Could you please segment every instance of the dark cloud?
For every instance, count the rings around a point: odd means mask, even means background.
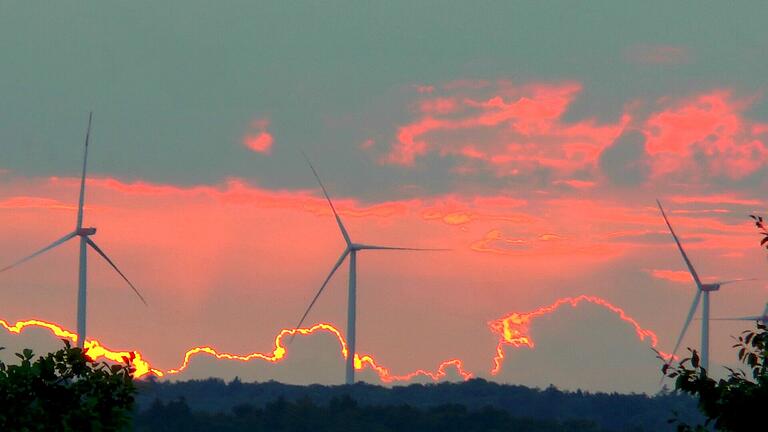
[[[622,186],[633,186],[641,184],[646,180],[650,171],[649,163],[645,149],[646,136],[641,132],[636,130],[630,130],[623,133],[608,147],[603,151],[600,157],[599,164],[603,173],[612,183]]]

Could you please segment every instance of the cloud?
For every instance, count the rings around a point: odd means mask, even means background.
[[[542,388],[552,384],[562,389],[586,389],[604,391],[636,391],[653,393],[658,390],[659,362],[651,348],[656,344],[656,335],[651,331],[609,309],[585,302],[584,306],[567,308],[563,307],[548,311],[546,315],[533,320],[522,314],[515,314],[504,319],[514,322],[508,326],[510,340],[500,346],[503,361],[493,379],[497,381],[538,387]]]
[[[271,153],[274,140],[273,136],[267,131],[269,124],[269,120],[265,119],[258,119],[251,122],[251,131],[243,137],[243,143],[246,147],[255,152],[265,154]]]
[[[561,119],[582,88],[580,84],[572,82],[538,83],[515,85],[505,81],[480,85],[445,85],[442,90],[450,94],[421,99],[417,104],[417,119],[398,128],[394,143],[382,161],[386,163],[413,166],[418,159],[433,151],[442,156],[456,156],[467,162],[479,163],[499,176],[522,175],[541,169],[550,170],[563,176],[594,165],[603,148],[615,139],[627,119],[622,119],[620,124],[600,125],[591,120],[568,123]]]
[[[685,271],[664,270],[660,269],[647,269],[646,271],[652,276],[656,278],[673,282],[682,283],[689,283],[694,282],[689,272]]]
[[[600,156],[600,166],[602,171],[610,180],[614,184],[625,186],[635,186],[644,183],[650,171],[649,161],[645,152],[645,136],[641,131],[633,130],[629,130],[624,132],[609,146],[604,149]]]
[[[256,135],[246,135],[243,139],[244,145],[255,152],[266,154],[270,153],[273,142],[273,136],[267,132],[262,132]]]
[[[59,201],[55,199],[41,197],[23,196],[15,196],[0,201],[0,209],[40,209],[63,210],[76,210],[77,206]]]
[[[486,314],[501,307],[533,303],[554,289],[567,290],[594,272],[610,276],[622,258],[642,259],[643,267],[664,268],[665,258],[680,260],[651,197],[624,193],[616,197],[595,194],[591,187],[576,199],[558,191],[534,192],[509,188],[485,195],[466,192],[404,200],[363,201],[343,195],[335,202],[354,239],[379,244],[452,248],[452,252],[419,255],[397,254],[367,254],[361,277],[366,302],[373,312],[367,315],[361,349],[376,355],[395,374],[405,374],[418,367],[435,372],[444,359],[466,358],[468,371],[485,371],[494,346],[487,346]],[[234,177],[218,184],[186,186],[97,176],[88,181],[88,202],[95,207],[85,215],[88,224],[99,227],[99,241],[162,314],[146,311],[101,260],[92,262],[92,328],[116,347],[142,347],[148,358],[165,368],[178,367],[181,353],[198,343],[214,343],[217,351],[234,353],[269,352],[277,330],[292,325],[344,244],[319,189],[271,190]],[[71,301],[73,245],[69,245],[3,275],[9,318],[50,317],[71,324],[73,308],[60,306]],[[671,215],[672,221],[698,265],[725,275],[710,259],[755,245],[753,226],[716,214]],[[0,262],[11,262],[26,250],[45,244],[70,229],[71,219],[44,205],[25,211],[0,211],[1,241],[9,246],[0,251]],[[1,186],[0,202],[23,202],[15,197],[42,197],[54,204],[76,202],[78,178],[13,178]],[[283,366],[222,361],[229,373],[262,378],[273,376],[301,379],[300,366],[279,372]],[[343,323],[343,267],[313,316]],[[189,376],[205,376],[211,358],[203,354],[192,359]],[[328,375],[339,370],[337,345],[326,347]],[[471,317],[466,323],[446,318],[454,308]],[[324,366],[313,370],[308,379],[325,379]],[[670,202],[669,211],[689,209],[692,204]],[[436,310],[425,319],[416,309]],[[212,319],[198,319],[203,308]]]
[[[646,151],[652,159],[653,170],[652,175],[657,178],[672,177],[694,181],[720,177],[735,179],[740,179],[750,175],[764,167],[768,161],[768,148],[762,140],[752,134],[751,122],[742,115],[753,99],[740,100],[735,99],[728,90],[715,90],[676,102],[651,115],[645,123],[646,137]]]
[[[424,220],[440,220],[449,225],[462,225],[478,221],[504,221],[517,224],[527,224],[533,219],[524,212],[513,210],[526,205],[526,200],[502,196],[481,196],[472,198],[453,196],[434,198],[431,204],[424,203],[421,215]]]
[[[566,255],[583,257],[600,257],[615,256],[621,249],[606,242],[594,241],[584,238],[570,238],[561,234],[549,233],[528,233],[520,235],[510,235],[499,229],[492,229],[484,234],[482,239],[470,243],[470,249],[477,252],[509,256],[561,256]]]
[[[593,188],[598,184],[594,181],[583,180],[573,179],[569,179],[565,180],[557,180],[552,183],[558,185],[565,185],[575,189],[582,190]]]
[[[706,204],[752,206],[763,206],[763,201],[756,199],[739,197],[738,194],[730,193],[728,194],[696,195],[676,195],[668,197],[670,201],[681,204]]]
[[[437,87],[429,95],[417,94],[410,108],[412,119],[397,126],[388,150],[381,146],[364,150],[380,154],[381,163],[410,167],[428,163],[427,156],[440,157],[452,165],[452,172],[465,176],[488,174],[497,178],[514,178],[517,183],[542,186],[557,185],[581,191],[608,186],[638,186],[672,181],[695,185],[706,185],[719,180],[738,181],[757,174],[768,164],[768,147],[765,143],[767,126],[750,118],[745,114],[760,94],[736,98],[730,89],[711,89],[684,96],[665,96],[650,100],[639,99],[628,102],[613,122],[601,123],[587,113],[583,119],[569,120],[567,116],[583,90],[581,83],[570,81],[519,83],[498,80],[494,81],[459,81]]]

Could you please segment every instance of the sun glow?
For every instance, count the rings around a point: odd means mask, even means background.
[[[188,367],[193,357],[200,355],[208,355],[217,359],[247,362],[258,360],[276,364],[290,355],[286,341],[293,336],[306,336],[318,333],[327,333],[332,335],[338,340],[340,352],[345,359],[348,355],[347,343],[342,334],[334,325],[327,323],[319,323],[310,327],[294,329],[283,329],[275,337],[272,351],[263,353],[255,352],[243,355],[221,352],[210,346],[202,346],[191,348],[185,352],[182,363],[177,367],[165,370],[153,367],[138,351],[122,351],[110,349],[97,340],[86,340],[84,345],[87,355],[95,361],[104,360],[120,363],[133,354],[132,364],[135,369],[134,376],[139,378],[151,375],[162,377],[181,373]],[[564,305],[575,307],[582,303],[588,303],[600,306],[612,312],[632,327],[640,341],[648,341],[654,349],[658,343],[658,337],[653,331],[644,328],[621,308],[599,297],[582,295],[577,297],[560,298],[551,304],[526,313],[513,312],[505,317],[488,322],[490,330],[499,336],[490,374],[495,375],[500,371],[505,358],[504,346],[517,348],[526,347],[534,350],[535,343],[529,333],[531,322],[535,319],[552,313]],[[456,358],[443,361],[433,370],[420,369],[401,375],[396,375],[387,368],[377,363],[373,356],[368,354],[355,354],[354,365],[356,370],[369,369],[376,373],[382,383],[406,382],[422,376],[436,382],[448,376],[449,370],[453,369],[464,381],[476,376],[466,369],[463,361]],[[45,328],[57,337],[76,343],[78,338],[75,333],[56,324],[37,319],[19,321],[12,325],[0,319],[0,325],[12,334],[21,334],[25,328]],[[669,354],[661,353],[664,357],[669,358]]]
[[[620,319],[630,324],[633,328],[639,340],[644,341],[648,340],[654,349],[658,343],[658,337],[653,331],[644,328],[621,308],[612,304],[606,300],[596,296],[580,295],[581,296],[560,298],[551,304],[526,313],[520,313],[514,312],[500,319],[495,320],[488,323],[490,330],[500,337],[496,350],[496,354],[493,360],[492,375],[496,375],[501,369],[505,356],[504,346],[535,348],[535,343],[530,335],[530,324],[535,319],[552,313],[566,304],[576,308],[580,303],[585,302],[600,306],[618,315]],[[659,352],[665,358],[670,358],[670,354]]]

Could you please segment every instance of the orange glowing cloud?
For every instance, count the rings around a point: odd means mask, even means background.
[[[334,325],[321,323],[307,328],[281,330],[275,337],[272,351],[264,353],[255,352],[241,355],[222,352],[210,346],[201,346],[189,349],[185,353],[181,364],[177,367],[165,370],[154,367],[137,351],[116,351],[108,348],[98,341],[89,339],[85,343],[85,349],[88,356],[95,361],[104,360],[115,362],[122,362],[127,358],[131,358],[135,369],[134,376],[140,378],[149,375],[163,377],[178,374],[187,369],[193,357],[201,355],[210,356],[219,360],[246,362],[257,360],[269,363],[279,363],[289,355],[286,339],[295,335],[306,336],[322,332],[333,335],[338,342],[340,351],[344,358],[348,356],[347,344],[341,333]],[[613,313],[632,327],[640,341],[647,341],[655,348],[659,340],[654,332],[643,327],[622,309],[599,297],[584,295],[575,297],[560,298],[553,303],[530,312],[522,313],[515,312],[488,323],[489,328],[499,339],[492,362],[491,375],[496,375],[500,370],[505,359],[504,346],[534,348],[536,344],[530,335],[530,326],[535,319],[553,313],[562,306],[569,305],[574,308],[583,303],[590,303],[604,308]],[[447,377],[449,368],[453,369],[460,378],[466,380],[475,376],[466,370],[463,361],[457,358],[442,361],[434,371],[420,369],[401,375],[393,374],[389,369],[378,364],[371,355],[364,354],[360,355],[356,354],[354,364],[357,370],[369,369],[376,373],[382,383],[408,382],[418,377],[424,377],[436,381]],[[61,326],[41,320],[32,320],[20,321],[12,325],[0,319],[0,326],[12,334],[21,334],[25,328],[41,328],[47,330],[56,337],[66,339],[73,343],[77,343],[77,335]]]
[[[213,185],[184,186],[98,177],[88,180],[88,203],[94,206],[86,215],[87,222],[99,228],[98,241],[145,294],[156,312],[144,310],[105,268],[96,256],[93,263],[93,338],[110,343],[91,346],[113,353],[128,353],[111,347],[140,347],[145,371],[156,370],[166,375],[191,363],[190,375],[209,366],[201,359],[250,357],[258,365],[280,355],[279,343],[252,352],[254,339],[271,342],[280,329],[290,325],[344,244],[319,190],[269,190],[235,178]],[[373,243],[454,249],[452,253],[415,255],[398,254],[366,256],[363,277],[367,299],[380,308],[389,301],[392,313],[415,333],[426,327],[412,314],[402,312],[403,296],[413,295],[414,303],[449,308],[466,299],[466,286],[481,286],[489,290],[488,296],[478,296],[477,302],[518,300],[535,301],[536,296],[562,294],[535,290],[532,294],[518,289],[497,298],[491,291],[513,279],[524,285],[545,280],[548,268],[575,281],[587,273],[632,254],[656,253],[662,249],[679,259],[652,197],[634,200],[578,193],[579,199],[535,192],[513,190],[484,195],[454,193],[415,199],[367,202],[343,196],[335,202],[354,238]],[[476,344],[486,336],[483,304],[471,311],[480,335],[458,337],[465,349],[457,352],[442,339],[435,350],[418,335],[406,343],[389,339],[393,333],[377,326],[367,330],[364,342],[376,341],[376,351],[392,357],[366,356],[372,350],[363,345],[359,359],[360,369],[384,382],[407,381],[412,374],[425,379],[450,379],[483,370],[489,358]],[[1,263],[12,262],[29,249],[41,246],[70,229],[75,216],[54,210],[56,203],[75,202],[79,182],[74,178],[45,178],[3,183],[0,201],[26,205],[23,197],[43,197],[51,201],[29,210],[0,210],[0,226],[12,227],[0,232],[3,243],[10,246],[0,251]],[[62,248],[3,275],[3,285],[17,304],[7,304],[9,323],[34,314],[66,324],[69,308],[59,307],[72,299],[67,287],[76,285],[71,271],[74,255]],[[697,263],[751,246],[755,239],[750,225],[711,214],[674,216],[673,224],[686,242]],[[338,304],[330,297],[316,315],[323,320],[341,319],[330,305]],[[698,203],[677,202],[661,197],[672,213]],[[343,273],[334,279],[330,295],[342,295]],[[317,329],[313,334],[337,337],[329,330]],[[417,346],[411,354],[403,356],[404,346]],[[433,286],[447,287],[438,295],[428,289]],[[211,320],[200,319],[200,310],[209,311]],[[124,303],[112,300],[125,293]],[[518,256],[526,264],[516,267]],[[715,253],[700,249],[717,248]]]
[[[384,162],[403,165],[413,165],[418,158],[433,150],[442,155],[457,155],[469,161],[480,162],[500,175],[514,175],[529,172],[540,166],[550,168],[563,175],[594,165],[603,149],[615,139],[630,118],[624,116],[618,124],[598,125],[592,119],[568,124],[560,120],[581,89],[581,85],[573,82],[539,83],[517,86],[505,81],[498,81],[493,90],[491,85],[447,85],[442,88],[450,94],[437,97],[431,95],[417,103],[420,118],[399,127],[394,143]],[[469,166],[461,166],[457,172],[473,172]]]
[[[88,178],[87,183],[89,188],[95,187],[119,192],[126,195],[172,198],[187,198],[202,197],[232,204],[252,205],[265,208],[300,209],[316,214],[326,215],[331,213],[326,201],[321,197],[312,195],[310,191],[277,191],[251,186],[242,179],[230,178],[221,186],[197,186],[183,187],[174,185],[153,183],[142,181],[124,182],[114,178],[104,177],[102,178]],[[421,205],[419,200],[391,201],[365,206],[355,199],[335,198],[334,202],[340,215],[352,217],[389,217],[407,213],[410,209]],[[69,187],[77,186],[79,179],[51,177],[49,181],[54,184],[64,184]],[[12,197],[10,202],[21,203],[25,202],[24,197]]]
[[[535,343],[530,335],[530,325],[536,318],[553,313],[559,308],[566,305],[577,307],[580,303],[585,302],[600,306],[618,315],[620,319],[631,325],[640,341],[648,341],[652,347],[656,347],[658,343],[658,337],[653,331],[644,328],[621,308],[612,304],[606,300],[595,296],[581,295],[577,297],[560,298],[550,305],[525,313],[512,313],[502,318],[489,322],[488,325],[492,332],[499,336],[499,340],[496,350],[496,355],[493,360],[493,366],[491,372],[494,376],[500,371],[505,358],[504,346],[535,348]],[[661,353],[664,357],[670,358],[671,354]]]
[[[737,98],[727,89],[717,89],[683,98],[665,97],[641,103],[648,106],[650,114],[637,114],[639,101],[628,103],[615,122],[602,124],[591,118],[570,122],[563,118],[583,88],[579,83],[565,82],[521,84],[500,80],[495,82],[461,82],[443,86],[427,95],[419,95],[411,110],[415,118],[398,126],[388,152],[382,156],[382,163],[412,166],[421,158],[430,153],[456,159],[453,172],[464,175],[487,171],[499,177],[537,178],[537,173],[546,172],[550,182],[583,191],[601,186],[598,180],[617,180],[601,175],[612,170],[621,173],[620,163],[634,164],[633,182],[641,183],[666,180],[670,175],[683,178],[690,182],[701,183],[711,178],[741,179],[756,172],[768,163],[768,148],[765,141],[766,125],[747,118],[745,112],[758,96]],[[653,47],[642,52],[645,60],[653,62],[674,62],[686,57],[687,51],[674,47]],[[636,146],[619,141],[623,133],[633,130],[644,139]],[[615,151],[605,153],[616,143]],[[631,157],[629,151],[640,152]]]
[[[475,198],[473,203],[468,206],[466,202],[459,200],[454,197],[449,197],[431,206],[422,208],[421,215],[424,220],[439,220],[449,225],[464,225],[476,221],[505,221],[510,223],[519,224],[528,223],[533,219],[526,214],[520,212],[516,212],[501,210],[517,205],[524,205],[515,203],[525,203],[525,201],[519,200],[506,199],[502,197],[496,198],[491,197],[485,198]],[[487,209],[494,208],[493,212],[486,210],[485,211],[475,210],[480,208]]]
[[[246,147],[255,152],[265,154],[270,154],[274,140],[273,136],[267,131],[270,122],[266,119],[256,119],[251,124],[251,131],[243,137],[243,143]]]
[[[654,277],[658,279],[666,280],[679,283],[689,283],[694,282],[689,272],[685,271],[664,270],[658,269],[645,270]]]
[[[764,204],[760,199],[742,198],[734,194],[714,194],[712,195],[696,195],[684,196],[678,195],[669,197],[668,199],[673,202],[681,204],[720,204],[750,206],[760,206]]]
[[[268,353],[253,353],[242,355],[220,352],[209,346],[196,347],[186,351],[181,366],[164,371],[150,366],[139,351],[114,351],[104,346],[97,340],[86,340],[84,349],[89,358],[95,361],[104,360],[119,363],[131,357],[135,377],[139,378],[149,375],[160,377],[182,373],[188,366],[193,356],[208,355],[220,360],[228,360],[246,362],[258,360],[277,364],[289,354],[285,342],[286,338],[295,335],[307,336],[320,332],[326,332],[335,336],[338,340],[343,358],[348,356],[347,345],[342,335],[333,325],[321,323],[308,328],[292,329],[285,329],[279,332],[274,341],[274,350]],[[409,381],[417,377],[426,377],[436,382],[448,375],[448,369],[452,367],[462,379],[467,380],[474,375],[465,370],[462,360],[452,359],[444,361],[433,371],[421,369],[401,375],[395,375],[389,369],[378,364],[371,355],[361,355],[355,354],[354,369],[361,370],[368,368],[374,371],[382,382],[389,383]],[[74,345],[77,341],[77,334],[56,324],[40,320],[32,320],[20,321],[12,325],[0,319],[0,325],[11,334],[20,334],[26,328],[40,328],[48,330],[56,337],[69,340]]]
[[[748,108],[751,100],[736,100],[727,90],[717,90],[682,101],[649,117],[645,125],[647,138],[646,151],[652,159],[653,176],[658,178],[667,175],[684,173],[695,178],[702,178],[706,176],[721,176],[740,179],[753,173],[765,165],[768,160],[768,148],[763,141],[751,134],[750,121],[743,116],[743,112]]]
[[[19,196],[15,196],[4,200],[0,200],[0,209],[39,209],[62,210],[75,210],[78,208],[75,205],[64,203],[57,200],[43,197]]]

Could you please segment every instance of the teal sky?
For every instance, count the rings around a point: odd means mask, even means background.
[[[435,191],[451,180],[448,161],[433,161],[429,176],[406,169],[378,166],[356,153],[357,144],[372,136],[386,141],[411,114],[404,111],[414,84],[432,84],[461,79],[510,79],[517,82],[571,80],[583,83],[584,90],[565,116],[571,120],[592,117],[614,121],[624,104],[633,98],[684,95],[699,89],[727,86],[746,93],[763,90],[768,70],[765,54],[768,35],[762,18],[768,13],[766,2],[546,2],[322,2],[275,2],[229,1],[212,6],[208,1],[150,1],[32,2],[7,0],[0,3],[0,51],[5,59],[0,82],[0,140],[4,147],[4,165],[33,174],[75,174],[79,153],[69,146],[81,136],[87,110],[96,111],[97,139],[103,143],[92,169],[126,179],[139,178],[181,184],[212,183],[234,175],[271,187],[309,186],[296,149],[306,149],[324,166],[361,181],[338,186],[346,193],[360,193],[372,183],[392,183],[391,178],[424,184]],[[253,117],[269,117],[276,140],[272,158],[249,155],[239,141]],[[628,58],[632,50],[643,47],[672,46],[684,51],[684,58],[665,64],[643,64]],[[764,100],[752,107],[753,116],[768,117]]]

